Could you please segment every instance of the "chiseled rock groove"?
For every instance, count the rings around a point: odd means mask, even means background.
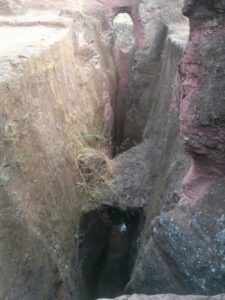
[[[180,1],[142,1],[137,9],[138,19],[142,20],[141,29],[142,43],[135,44],[130,62],[131,75],[136,81],[136,89],[130,78],[129,93],[140,91],[140,97],[136,95],[136,100],[126,107],[124,120],[131,116],[131,112],[134,114],[130,120],[135,122],[138,127],[138,119],[142,121],[142,129],[138,134],[138,138],[141,143],[118,156],[110,162],[111,166],[111,176],[91,193],[92,199],[100,207],[90,208],[81,212],[82,217],[86,220],[87,230],[82,229],[82,221],[77,237],[81,245],[77,252],[81,262],[79,266],[81,270],[80,289],[82,293],[82,299],[93,299],[103,297],[112,298],[124,293],[124,286],[118,286],[119,270],[119,265],[110,254],[107,260],[116,270],[111,267],[103,270],[97,263],[102,260],[103,250],[108,238],[103,225],[105,221],[110,219],[109,213],[112,208],[123,213],[130,219],[133,213],[138,214],[142,219],[141,226],[144,234],[136,236],[132,242],[138,259],[135,265],[133,259],[129,267],[128,281],[130,276],[132,278],[127,287],[133,287],[134,293],[143,275],[149,277],[145,268],[138,269],[139,262],[144,261],[146,254],[144,250],[151,234],[150,225],[153,218],[160,214],[162,210],[167,211],[176,204],[179,199],[179,190],[187,162],[185,155],[178,145],[179,123],[178,110],[174,109],[179,92],[179,82],[177,74],[177,66],[181,59],[188,36],[188,28],[187,23],[181,14],[181,8]],[[110,271],[112,276],[110,289],[104,293],[99,289],[99,282],[103,282],[102,278],[109,285]],[[102,228],[101,239],[94,231],[95,226]],[[92,257],[81,253],[88,253],[89,249],[94,249]],[[115,245],[115,249],[120,249],[121,243]],[[94,248],[94,238],[99,243]],[[93,274],[93,268],[97,269],[98,273]],[[141,118],[140,110],[146,115]],[[112,255],[114,247],[109,247]],[[106,4],[103,8],[109,11]],[[111,245],[112,240],[116,240],[110,238],[109,244]],[[145,78],[145,84],[140,84]],[[88,236],[92,237],[88,243]],[[114,253],[119,257],[121,253]],[[143,287],[149,286],[147,282]]]

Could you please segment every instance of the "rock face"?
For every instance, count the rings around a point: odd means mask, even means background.
[[[0,299],[62,299],[91,300],[101,297],[114,298],[120,295],[137,293],[149,295],[163,293],[206,295],[225,293],[225,241],[224,164],[225,154],[224,115],[225,17],[223,1],[186,1],[182,12],[190,18],[190,37],[186,48],[189,27],[181,13],[181,0],[84,1],[76,0],[80,12],[66,9],[57,15],[30,13],[25,17],[0,17],[0,33],[2,44],[0,48],[0,200]],[[134,46],[128,51],[120,51],[112,36],[113,18],[121,12],[127,12],[132,18],[134,31]],[[149,296],[123,296],[117,300],[184,299],[223,299],[224,295],[212,297],[163,295]],[[112,134],[118,136],[118,145],[128,139],[130,149],[111,160],[105,155],[111,150]],[[45,7],[56,8],[62,2],[51,0],[36,4]],[[3,2],[0,9],[17,2]],[[32,0],[23,2],[32,6]]]
[[[181,12],[182,1],[177,0],[169,1],[142,1],[138,0],[126,1],[106,1],[102,0],[94,2],[92,5],[87,2],[84,7],[94,7],[98,3],[98,9],[105,12],[105,16],[110,24],[116,15],[123,13],[128,13],[132,18],[134,30],[134,47],[128,52],[121,51],[121,49],[116,49],[114,53],[117,70],[118,86],[114,110],[115,114],[114,142],[118,148],[122,146],[130,147],[142,141],[143,136],[150,111],[151,105],[155,102],[155,98],[158,97],[159,89],[158,82],[163,62],[164,48],[167,38],[168,30],[170,30],[172,25],[179,23],[181,30],[185,32],[185,21],[182,17]]]
[[[100,151],[106,151],[103,135],[103,123],[104,107],[114,93],[115,79],[115,71],[110,53],[110,42],[99,21],[83,17],[78,13],[74,14],[74,19],[52,15],[36,13],[23,17],[0,17],[0,34],[1,38],[0,57],[0,109],[1,113],[0,130],[0,215],[0,299],[76,299],[73,277],[76,241],[75,236],[80,204],[84,205],[87,201],[81,194],[83,180],[78,167],[78,158],[94,147]],[[98,165],[99,160],[90,160]]]
[[[185,5],[184,12],[189,15],[191,29],[190,38],[180,70],[183,89],[180,101],[180,125],[181,141],[185,150],[192,158],[192,164],[188,173],[184,181],[184,191],[181,201],[184,203],[201,201],[217,181],[224,176],[225,150],[224,142],[225,138],[224,130],[225,108],[223,100],[224,92],[224,84],[220,80],[225,74],[223,71],[223,66],[225,59],[225,55],[223,51],[223,29],[225,25],[224,19],[224,14],[222,10],[218,11],[215,0],[215,9],[205,6],[200,6],[196,3],[193,7],[189,7],[190,12]]]
[[[128,286],[126,291],[130,293],[132,290],[137,292],[150,294],[157,293],[162,289],[166,293],[174,292],[180,294],[214,294],[219,291],[224,292],[224,225],[223,202],[222,196],[218,198],[218,194],[211,193],[209,197],[204,199],[201,205],[190,208],[176,208],[167,213],[160,216],[155,219],[152,225],[152,237],[145,248],[142,259],[137,266],[132,279]],[[214,202],[215,196],[217,200],[216,205]]]
[[[136,11],[136,15],[134,22],[136,21],[135,29],[136,39],[136,44],[131,57],[132,64],[130,69],[129,90],[129,95],[126,101],[126,112],[124,123],[124,140],[129,140],[131,145],[141,141],[145,130],[146,123],[148,119],[152,104],[158,96],[159,89],[158,82],[161,71],[163,61],[164,49],[168,33],[171,29],[171,25],[178,24],[179,22],[180,32],[185,31],[183,24],[185,25],[185,21],[180,13],[182,1],[164,1],[140,1],[139,5]]]
[[[22,14],[26,12],[26,8],[25,7],[20,1],[21,0],[1,0],[0,3],[0,15],[15,15]]]
[[[139,258],[130,282],[126,289],[127,293],[137,292],[149,294],[161,292],[187,294],[213,294],[224,291],[225,270],[224,241],[225,210],[224,193],[224,100],[224,85],[221,79],[224,75],[223,68],[225,63],[224,50],[224,11],[217,1],[200,2],[189,0],[182,11],[190,17],[190,36],[180,68],[180,73],[182,85],[182,90],[179,103],[180,127],[180,139],[184,149],[191,158],[191,166],[183,181],[179,205],[167,213],[161,215],[154,220],[151,226],[151,236]]]

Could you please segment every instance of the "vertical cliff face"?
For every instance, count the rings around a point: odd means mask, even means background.
[[[180,104],[180,123],[181,141],[185,150],[192,158],[192,165],[184,181],[184,191],[181,201],[185,204],[202,200],[216,181],[224,176],[224,163],[225,159],[224,136],[224,124],[223,81],[220,80],[223,76],[224,52],[223,54],[224,24],[224,20],[223,7],[215,1],[205,5],[196,2],[191,5],[184,7],[184,13],[189,16],[191,29],[189,42],[181,66],[180,71],[183,89]]]
[[[157,92],[157,83],[159,79],[164,52],[165,43],[172,24],[179,23],[181,35],[183,30],[185,35],[185,26],[182,26],[185,22],[180,13],[181,1],[140,1],[136,11],[136,27],[136,44],[132,54],[130,79],[129,82],[129,96],[126,102],[126,109],[127,113],[124,122],[124,139],[130,140],[130,145],[135,144],[141,141],[144,133],[146,124],[151,110],[151,105],[155,101],[154,96]]]
[[[0,33],[2,44],[0,51],[0,108],[1,112],[0,131],[0,195],[1,199],[0,238],[0,299],[67,299],[75,297],[73,280],[76,243],[75,235],[79,211],[88,201],[84,196],[82,187],[85,181],[79,169],[78,161],[81,156],[98,150],[104,152],[108,151],[104,136],[104,117],[105,105],[109,104],[115,88],[115,71],[110,52],[110,43],[107,35],[102,29],[99,21],[75,13],[68,17],[60,17],[51,13],[32,12],[24,16],[12,17],[1,17],[0,22]]]
[[[182,87],[179,105],[180,140],[183,148],[191,159],[191,166],[183,181],[179,204],[167,213],[162,214],[152,222],[150,238],[136,266],[133,277],[127,288],[127,292],[152,293],[163,292],[206,294],[224,293],[224,280],[225,276],[224,259],[224,213],[225,205],[223,197],[224,193],[224,88],[223,80],[224,72],[224,11],[222,1],[187,1],[183,10],[184,14],[190,18],[190,37],[179,69]]]

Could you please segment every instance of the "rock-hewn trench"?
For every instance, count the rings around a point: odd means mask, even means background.
[[[0,49],[0,283],[0,299],[26,299],[91,300],[121,296],[120,300],[181,299],[210,299],[211,295],[222,294],[213,299],[225,299],[225,268],[224,135],[224,76],[225,59],[224,50],[225,6],[223,1],[140,0],[104,1],[33,1],[0,0],[0,35],[2,42]],[[117,21],[120,15],[124,21]]]
[[[124,209],[119,206],[110,206],[104,205],[95,210],[87,212],[81,215],[76,237],[78,241],[78,248],[77,252],[78,264],[78,275],[77,275],[80,288],[81,299],[86,300],[92,300],[100,298],[113,298],[121,295],[130,279],[137,255],[137,252],[140,245],[140,237],[144,222],[144,213],[142,208],[128,208]],[[130,72],[132,68],[132,53],[134,49],[135,41],[133,21],[129,15],[130,11],[129,7],[122,7],[117,15],[114,16],[112,25],[113,41],[113,57],[115,62],[116,70],[117,83],[112,105],[113,111],[113,126],[108,141],[111,141],[110,148],[112,158],[113,157],[126,150],[128,146],[128,143],[124,141],[124,120],[126,113],[126,104],[129,98],[129,90]],[[133,144],[130,139],[129,144]]]
[[[202,59],[196,52],[201,42],[199,30],[206,30],[208,20],[218,15],[209,4],[209,17],[197,2],[185,4],[183,11],[190,18],[191,30],[189,41],[181,65],[180,61],[185,47],[181,41],[177,42],[177,32],[171,32],[171,20],[149,24],[145,27],[141,22],[137,10],[137,2],[126,6],[113,7],[112,19],[120,12],[130,13],[133,23],[134,43],[128,50],[115,43],[113,49],[117,78],[117,86],[113,104],[114,122],[112,144],[113,155],[126,151],[115,160],[116,170],[111,181],[120,197],[115,197],[108,188],[105,203],[115,201],[116,205],[82,216],[80,225],[82,229],[86,221],[86,229],[81,230],[83,239],[79,248],[80,269],[83,295],[81,299],[112,298],[124,293],[137,293],[155,294],[163,292],[183,294],[214,294],[224,292],[223,284],[224,270],[219,261],[224,261],[221,240],[214,241],[205,224],[204,218],[221,232],[224,215],[216,209],[211,211],[210,216],[199,217],[208,204],[206,200],[202,208],[201,200],[213,179],[222,175],[219,170],[221,161],[210,156],[211,150],[203,150],[202,136],[209,137],[211,129],[215,134],[213,141],[222,135],[219,128],[211,125],[206,130],[203,124],[198,127],[199,117],[195,107],[190,104],[196,100],[196,93],[199,93],[199,100],[205,92],[201,85],[201,61],[207,78],[210,78],[207,69],[209,67],[201,51]],[[179,127],[182,146],[193,159],[189,170],[187,173],[188,158],[181,154],[177,141]],[[195,229],[190,235],[188,226],[195,228],[197,222],[199,235],[208,232],[208,242],[196,241]],[[120,222],[129,228],[127,234],[120,232],[117,221],[111,217],[112,210],[119,215]],[[179,108],[179,121],[170,121],[177,115],[167,115],[175,107]],[[145,30],[151,26],[152,35],[150,41],[146,36]],[[132,171],[137,173],[136,186],[132,186]],[[200,201],[200,207],[189,208],[189,203]],[[138,224],[146,213],[147,221],[140,228]],[[196,22],[195,14],[202,14],[203,21]],[[218,25],[211,25],[212,34],[214,37]],[[129,41],[124,26],[123,31],[124,42]],[[128,214],[130,210],[136,211],[135,218]],[[209,260],[208,268],[204,264],[205,255]],[[166,142],[166,147],[156,139],[159,138]],[[130,245],[134,256],[130,262]],[[224,204],[217,199],[219,207],[224,208]],[[155,163],[150,162],[151,155],[156,159]],[[178,22],[175,27],[183,26],[182,21]],[[163,179],[162,172],[170,173]],[[121,208],[124,204],[126,208],[122,214]],[[204,40],[206,49],[210,43]],[[164,158],[160,152],[171,157]],[[84,255],[89,251],[95,255]],[[169,101],[167,105],[164,104],[167,97]],[[143,214],[136,215],[141,209]],[[205,114],[200,109],[200,116]],[[179,192],[179,185],[184,187]],[[95,227],[103,228],[100,232]],[[117,176],[121,178],[118,185]],[[157,188],[148,186],[156,184]],[[124,198],[124,190],[128,192]],[[207,277],[203,269],[207,269]],[[182,182],[185,171],[187,174]],[[143,183],[143,176],[147,179]],[[162,164],[159,159],[165,160]],[[142,163],[147,164],[146,169]],[[135,145],[131,150],[126,150]],[[93,238],[88,238],[89,233]],[[125,219],[129,220],[129,226]],[[214,281],[214,273],[217,279]],[[166,112],[167,116],[162,117]],[[124,219],[124,224],[120,219]]]

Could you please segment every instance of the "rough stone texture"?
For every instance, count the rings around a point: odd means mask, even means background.
[[[158,90],[157,92],[158,87],[157,83],[161,73],[162,62],[167,40],[167,36],[172,30],[171,25],[179,23],[178,27],[182,36],[182,31],[186,32],[184,27],[181,22],[185,25],[185,21],[182,17],[180,10],[181,10],[182,1],[157,1],[147,1],[140,1],[134,20],[137,24],[135,25],[136,45],[133,51],[130,68],[129,87],[129,95],[125,102],[126,112],[124,123],[124,140],[128,139],[132,143],[136,143],[141,141],[151,108],[151,106],[157,96]]]
[[[0,15],[15,15],[22,14],[26,12],[26,8],[25,7],[21,2],[20,0],[0,0]]]
[[[179,187],[186,163],[186,157],[182,152],[178,145],[179,122],[178,115],[178,111],[170,108],[173,103],[173,92],[172,83],[175,79],[177,65],[182,55],[184,44],[182,39],[178,43],[179,35],[175,38],[171,35],[168,39],[165,49],[165,53],[161,76],[158,83],[159,88],[161,84],[167,88],[158,90],[158,94],[153,103],[149,119],[145,131],[143,142],[123,153],[111,161],[112,167],[112,177],[104,189],[102,199],[105,202],[109,201],[115,205],[126,207],[138,206],[145,207],[151,221],[150,215],[156,216],[161,209],[167,210],[172,207],[178,201]],[[159,114],[164,118],[158,118]],[[108,195],[107,199],[104,194]]]
[[[145,247],[145,251],[142,254],[143,259],[138,266],[136,266],[135,274],[127,288],[127,292],[135,291],[141,293],[153,294],[163,290],[166,294],[171,292],[182,294],[214,294],[224,290],[224,280],[225,276],[224,269],[224,211],[223,209],[224,201],[222,196],[218,197],[218,194],[211,193],[211,195],[197,206],[190,208],[181,208],[177,207],[166,214],[163,214],[155,219],[152,225],[152,238]],[[217,204],[213,203],[216,196],[217,198]],[[135,288],[130,288],[134,282]],[[224,192],[221,189],[219,193]]]
[[[189,1],[189,7],[185,6],[184,11],[190,18],[190,36],[180,68],[182,88],[179,104],[180,116],[180,139],[184,149],[192,159],[190,168],[183,181],[179,205],[167,213],[159,216],[152,222],[150,235],[137,262],[133,275],[125,291],[129,293],[135,292],[149,294],[162,292],[167,293],[192,294],[210,294],[223,293],[225,289],[224,282],[225,278],[224,247],[225,206],[224,197],[224,83],[224,67],[225,62],[224,53],[224,17],[223,10],[214,9],[218,3],[213,1]],[[213,6],[207,6],[210,2]]]
[[[117,69],[118,86],[114,108],[115,116],[114,141],[117,147],[125,144],[129,147],[142,140],[142,136],[148,119],[151,105],[157,92],[157,82],[160,75],[161,65],[168,32],[172,32],[174,30],[169,26],[178,22],[181,27],[181,31],[185,29],[181,22],[186,23],[182,16],[181,11],[182,1],[178,0],[168,1],[146,1],[135,0],[129,1],[125,0],[121,1],[110,1],[101,0],[90,2],[83,2],[83,9],[88,11],[93,14],[94,10],[97,17],[103,17],[108,24],[112,25],[113,18],[120,13],[125,12],[129,14],[133,20],[135,45],[129,52],[122,51],[117,47],[114,51],[115,62]],[[147,90],[151,90],[150,94]]]
[[[145,91],[145,99],[152,98],[150,105],[148,116],[149,120],[146,120],[145,132],[141,143],[115,158],[112,162],[113,175],[111,181],[107,184],[110,186],[108,193],[110,201],[118,205],[129,206],[148,206],[150,214],[155,215],[163,208],[167,211],[172,203],[178,201],[179,183],[185,168],[186,159],[178,145],[179,121],[178,110],[174,109],[176,105],[176,100],[179,95],[179,81],[177,78],[177,66],[181,59],[188,34],[187,28],[183,23],[174,27],[166,37],[163,47],[163,53],[160,65],[161,71],[155,85],[154,93],[151,88],[151,83]],[[111,194],[110,189],[116,192]],[[103,197],[107,203],[107,199],[104,195]],[[144,63],[140,71],[145,67]],[[154,211],[151,207],[154,206]]]
[[[145,292],[145,287],[148,293],[154,293],[153,287],[148,289],[149,281],[143,282],[141,278],[145,277],[150,278],[152,273],[147,268],[147,259],[152,256],[148,252],[147,246],[151,235],[150,225],[153,218],[163,211],[167,211],[174,207],[179,200],[181,181],[187,165],[188,161],[178,144],[179,122],[178,110],[173,108],[176,106],[176,100],[179,95],[179,82],[177,79],[177,66],[181,58],[186,39],[178,32],[168,35],[164,50],[164,54],[161,66],[161,74],[157,82],[157,87],[154,100],[151,104],[151,108],[148,121],[145,130],[143,142],[118,156],[112,162],[112,177],[103,188],[102,195],[97,194],[100,203],[109,204],[126,209],[130,207],[144,209],[146,220],[141,241],[141,245],[136,266],[133,273],[129,287],[128,292],[139,292],[139,282],[140,284],[140,292]],[[166,87],[163,89],[159,88],[162,86]],[[147,91],[150,95],[151,90]]]
[[[157,295],[151,296],[145,295],[141,295],[133,294],[135,295],[127,296],[122,296],[115,299],[116,300],[221,300],[225,299],[225,294],[211,297],[201,296],[195,296],[193,295],[187,296],[169,295],[171,294],[165,295]],[[98,299],[101,300],[108,300],[106,299]]]
[[[0,297],[12,299],[81,299],[75,279],[76,241],[76,226],[78,222],[78,212],[82,215],[84,206],[89,211],[109,205],[123,210],[136,209],[142,212],[144,226],[142,235],[137,239],[140,246],[136,263],[124,293],[144,293],[215,294],[224,291],[225,274],[224,233],[224,107],[224,24],[223,1],[188,1],[183,11],[191,20],[191,34],[180,69],[182,91],[176,71],[182,55],[187,35],[187,26],[180,13],[181,1],[150,0],[136,1],[100,1],[79,1],[79,10],[88,9],[93,18],[68,10],[60,14],[71,18],[52,16],[46,20],[37,13],[22,17],[0,19],[0,36],[10,44],[2,43],[0,50],[0,106],[1,110],[0,143],[0,189],[1,193],[0,246]],[[109,35],[113,17],[121,11],[130,13],[133,19],[136,38],[133,56],[117,56],[122,94],[129,85],[130,96],[124,104],[124,137],[141,143],[108,162],[111,175],[93,187],[88,185],[89,180],[82,180],[79,170],[79,163],[87,164],[84,171],[92,164],[94,169],[103,163],[102,158],[90,156],[91,149],[107,151],[103,131],[108,138],[112,133],[113,103],[115,92],[115,71],[112,58],[112,44]],[[181,192],[181,181],[190,162],[178,143],[180,111],[180,135],[182,144],[191,161],[191,167],[184,180]],[[56,8],[61,1],[38,2],[40,6]],[[133,71],[131,77],[126,74],[129,68]],[[95,249],[94,237],[91,246]],[[121,64],[126,58],[126,65]]]
[[[78,156],[77,160],[79,168],[80,171],[86,182],[89,183],[93,182],[95,184],[103,180],[103,176],[106,176],[107,170],[108,170],[106,157],[100,153],[88,153],[86,154],[82,154]]]
[[[87,201],[81,194],[82,179],[77,164],[78,156],[94,147],[102,151],[106,149],[102,139],[104,107],[114,92],[115,80],[115,72],[110,53],[110,44],[98,21],[76,14],[75,20],[52,15],[32,12],[25,16],[7,17],[0,17],[0,34],[1,38],[0,57],[0,109],[1,113],[0,124],[0,215],[0,299],[76,299],[73,280],[76,241],[74,236],[80,209]]]
[[[225,150],[224,142],[225,142],[224,128],[225,114],[225,108],[223,99],[224,95],[224,83],[222,79],[225,75],[223,67],[225,61],[224,46],[224,30],[225,26],[224,15],[211,10],[204,12],[199,7],[199,13],[201,12],[206,19],[196,20],[198,9],[196,5],[196,9],[190,17],[191,27],[191,33],[190,38],[180,70],[183,87],[180,103],[180,125],[181,141],[186,152],[190,154],[192,158],[192,164],[188,173],[184,181],[184,192],[181,200],[183,203],[188,202],[195,202],[201,200],[208,193],[208,189],[213,188],[212,184],[224,176]]]
[[[141,58],[145,57],[139,65],[137,72],[147,74],[145,79],[146,85],[141,87],[141,93],[145,93],[143,97],[146,107],[140,104],[146,116],[141,118],[144,133],[142,139],[142,134],[138,133],[142,142],[136,146],[116,157],[111,163],[111,178],[101,185],[101,190],[98,186],[96,191],[92,191],[91,195],[92,201],[101,207],[103,205],[112,205],[121,209],[136,208],[142,210],[146,216],[146,220],[141,241],[141,245],[136,266],[130,284],[132,292],[138,291],[137,286],[141,280],[142,275],[149,277],[149,272],[143,268],[142,263],[146,263],[145,257],[149,257],[144,251],[151,235],[150,226],[152,220],[163,211],[167,211],[174,207],[179,200],[181,181],[187,165],[188,161],[186,157],[179,147],[178,143],[179,125],[179,118],[177,106],[180,90],[180,83],[177,74],[177,66],[181,59],[188,34],[186,23],[175,23],[180,19],[180,15],[170,11],[169,16],[164,16],[165,20],[162,18],[165,23],[157,21],[157,14],[152,16],[154,22],[152,21],[151,33],[155,37],[154,42],[150,48],[139,49]],[[157,66],[157,71],[154,78],[154,85],[152,79],[149,75],[149,60]],[[139,84],[143,83],[143,77],[141,74]],[[148,45],[149,40],[143,39],[142,41]],[[138,266],[139,262],[141,266],[139,270]],[[145,11],[143,5],[141,10]],[[142,254],[145,253],[144,260]],[[141,124],[140,120],[136,123]],[[121,69],[124,66],[119,65]],[[145,288],[145,282],[142,287]],[[157,54],[159,50],[160,55]]]

